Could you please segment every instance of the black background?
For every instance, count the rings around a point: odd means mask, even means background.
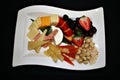
[[[119,63],[120,65],[119,54],[119,37],[119,27],[120,21],[118,16],[119,16],[118,12],[119,8],[118,4],[119,2],[115,0],[73,0],[18,0],[12,0],[7,3],[10,5],[7,5],[7,23],[5,18],[3,29],[0,29],[2,31],[1,38],[2,41],[1,44],[2,45],[0,51],[0,73],[2,73],[1,77],[5,78],[14,79],[35,79],[33,80],[40,79],[59,79],[61,78],[66,80],[68,79],[80,80],[84,79],[82,80],[104,79],[106,76],[107,80],[109,78],[114,78],[118,77],[117,75],[120,70],[119,67],[120,69]],[[62,8],[74,10],[87,10],[97,8],[102,6],[104,8],[105,26],[106,45],[106,64],[105,68],[98,69],[94,70],[84,71],[74,71],[56,68],[41,66],[30,65],[15,67],[14,69],[12,66],[12,59],[13,53],[14,39],[16,24],[17,14],[18,10],[31,5],[48,5]],[[7,28],[5,25],[7,24]]]

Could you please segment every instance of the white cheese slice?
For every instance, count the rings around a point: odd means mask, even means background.
[[[61,29],[54,26],[50,26],[52,27],[52,31],[53,30],[57,29],[58,31],[58,32],[54,37],[54,42],[57,46],[58,45],[62,42],[63,38],[63,33]]]

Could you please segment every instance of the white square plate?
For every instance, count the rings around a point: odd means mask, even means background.
[[[49,6],[43,5],[37,5],[33,6],[27,7],[26,8],[19,10],[18,14],[16,27],[15,40],[14,44],[13,61],[13,67],[19,66],[22,65],[38,65],[54,67],[66,69],[73,70],[89,70],[101,68],[105,67],[105,36],[104,21],[104,17],[103,8],[101,7],[94,9],[83,11],[75,11],[63,9]],[[59,14],[57,15],[63,16],[64,14],[68,14],[70,18],[74,18],[79,17],[83,15],[89,16],[93,23],[93,25],[97,28],[97,32],[93,37],[93,41],[95,42],[96,46],[97,47],[99,52],[99,56],[95,64],[91,65],[87,64],[80,64],[76,61],[74,61],[75,65],[74,66],[70,65],[64,61],[64,62],[59,61],[56,63],[50,58],[45,56],[44,53],[44,48],[41,49],[39,54],[35,54],[35,52],[33,51],[28,51],[27,47],[28,43],[28,40],[26,35],[28,31],[28,28],[31,23],[31,18],[34,19],[38,17],[39,16],[49,15],[52,14]]]

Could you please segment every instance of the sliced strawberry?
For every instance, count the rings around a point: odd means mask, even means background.
[[[84,41],[84,38],[82,37],[74,37],[72,41],[73,43],[79,47],[81,47]]]
[[[80,25],[87,31],[91,30],[90,29],[91,21],[89,17],[83,16],[82,16],[79,21]]]

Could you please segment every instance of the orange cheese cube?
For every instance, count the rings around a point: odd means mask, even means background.
[[[50,16],[44,16],[40,18],[41,20],[41,26],[40,24],[39,28],[44,28],[48,26],[50,26],[51,22],[50,20]]]

